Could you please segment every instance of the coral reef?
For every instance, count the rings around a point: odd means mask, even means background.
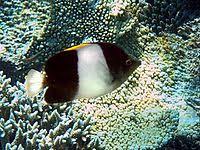
[[[95,139],[93,135],[93,140],[90,140],[90,135],[88,134],[91,127],[91,116],[88,116],[84,121],[80,113],[76,119],[73,114],[72,107],[68,106],[67,104],[63,105],[57,105],[53,106],[45,104],[41,95],[36,98],[32,100],[26,97],[24,93],[24,88],[22,84],[18,82],[16,86],[10,86],[10,78],[6,79],[6,77],[1,71],[0,73],[0,113],[0,148],[3,149],[68,149],[91,149],[96,147],[100,148],[98,144],[98,138]]]
[[[192,147],[199,145],[199,126],[200,120],[197,109],[199,105],[196,104],[196,108],[195,110],[186,104],[188,98],[192,99],[198,99],[199,95],[198,91],[187,91],[187,85],[190,84],[194,85],[191,80],[195,78],[190,74],[191,65],[195,63],[191,61],[198,61],[197,57],[190,58],[191,54],[197,51],[189,49],[188,41],[184,41],[181,37],[174,36],[166,33],[165,36],[157,37],[153,34],[149,33],[149,35],[141,36],[140,42],[145,41],[144,53],[141,56],[142,64],[136,71],[120,88],[110,94],[97,99],[91,100],[84,99],[76,103],[76,112],[81,110],[86,116],[89,114],[95,117],[97,123],[93,126],[92,130],[98,135],[100,135],[102,141],[104,141],[107,149],[117,148],[126,149],[160,149],[172,146],[176,147],[176,142],[171,145],[170,141],[182,142],[174,139],[182,136],[186,137],[190,140],[196,140],[187,146]],[[178,57],[184,57],[181,55],[176,56],[176,53],[180,53],[180,51],[184,51],[185,57],[181,59]],[[179,45],[175,45],[178,41]]]
[[[11,16],[16,16],[13,23],[16,24],[22,19],[21,25],[14,28],[16,30],[16,34],[9,25],[10,21],[5,19],[3,26],[5,26],[2,31],[2,45],[13,45],[16,49],[8,47],[8,52],[3,55],[4,59],[2,59],[16,64],[12,72],[20,71],[22,74],[17,77],[13,76],[14,79],[22,82],[24,80],[24,76],[30,68],[35,68],[41,70],[44,63],[50,56],[68,47],[85,42],[103,41],[110,42],[115,42],[119,39],[122,39],[123,34],[127,38],[137,39],[137,32],[135,31],[131,35],[135,33],[134,37],[130,36],[127,32],[133,32],[137,27],[136,17],[143,7],[133,7],[140,4],[128,1],[117,7],[118,12],[116,10],[115,3],[121,3],[118,0],[109,2],[99,1],[88,1],[84,0],[70,1],[55,0],[50,2],[47,1],[41,2],[34,1],[29,4],[30,9],[24,9],[25,12],[33,13],[33,15],[27,17],[27,14],[23,17],[19,19],[17,17],[24,14],[11,14]],[[23,3],[22,6],[18,3],[13,6],[11,2],[10,5],[3,6],[1,16],[6,16],[10,7],[20,10],[26,8],[26,2]],[[137,45],[134,44],[138,42],[123,44],[119,44],[126,41],[122,41],[118,44],[124,46],[130,45],[129,52],[133,51],[133,46],[135,54],[137,51]],[[17,38],[20,42],[6,43],[14,40],[21,30],[23,31],[22,38]],[[124,9],[124,7],[128,7],[131,6],[131,12],[132,18]],[[41,4],[42,11],[39,9],[33,10]],[[24,46],[21,42],[26,42],[26,39],[30,41]],[[113,14],[114,9],[119,15]],[[5,32],[9,35],[4,36]],[[28,26],[25,26],[29,20]],[[22,30],[21,26],[26,28]],[[11,38],[8,41],[6,37]],[[22,48],[18,50],[18,46]],[[0,70],[4,70],[3,66]],[[13,55],[9,54],[15,54],[13,59]],[[47,12],[41,12],[45,10]],[[9,31],[6,31],[8,27]],[[13,51],[17,49],[17,52]]]
[[[32,44],[32,42],[39,38],[44,26],[47,22],[49,18],[50,10],[48,1],[40,1],[36,0],[30,1],[26,1],[20,2],[22,1],[13,0],[15,1],[3,1],[0,7],[0,46],[5,48],[4,52],[0,52],[0,56],[1,58],[0,63],[5,65],[0,65],[0,70],[6,70],[3,72],[13,78],[12,82],[17,81],[18,78],[22,78],[22,71],[20,72],[21,67],[19,64],[23,61],[25,64],[29,62],[24,61],[26,52]],[[11,69],[7,69],[7,66],[13,66],[9,68]],[[15,77],[15,72],[17,74]]]
[[[166,108],[165,104],[159,103],[157,99],[145,98],[142,100],[136,100],[124,98],[119,98],[118,94],[113,100],[113,94],[110,100],[106,97],[100,99],[80,102],[86,105],[80,105],[77,103],[75,108],[79,109],[82,108],[82,113],[94,116],[96,123],[92,129],[92,133],[99,135],[101,139],[104,143],[106,149],[118,149],[116,148],[125,149],[154,149],[165,143],[174,136],[177,129],[179,118],[178,111]]]
[[[13,63],[18,64],[23,57],[26,53],[27,48],[32,44],[31,41],[39,35],[45,23],[48,18],[49,10],[45,1],[41,2],[35,0],[30,2],[26,1],[22,2],[18,1],[4,1],[1,7],[0,8],[1,13],[0,14],[1,18],[0,20],[1,24],[0,37],[1,43],[5,48],[7,52],[2,57],[3,60],[10,61]]]
[[[199,18],[198,1],[156,0],[88,0],[48,0],[42,1],[36,0],[30,1],[6,0],[0,2],[0,70],[4,71],[0,73],[0,149],[104,149],[176,149],[177,146],[190,149],[200,147],[199,122],[200,124],[199,77],[200,66],[199,57],[200,20]],[[46,59],[65,48],[79,43],[101,41],[112,42],[122,47],[130,54],[141,59],[142,64],[128,79],[123,85],[111,93],[95,99],[86,99],[74,100],[72,104],[50,105],[44,103],[43,98],[44,91],[34,98],[27,98],[22,82],[26,73],[30,68],[41,70]]]

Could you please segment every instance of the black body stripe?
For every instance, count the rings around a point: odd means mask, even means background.
[[[133,58],[126,53],[123,49],[119,47],[114,44],[110,43],[96,43],[99,44],[102,50],[108,66],[111,74],[113,76],[114,80],[117,79],[119,79],[126,74],[129,75],[141,64],[141,62],[135,58]],[[127,60],[131,61],[130,65],[126,64]]]
[[[59,53],[48,59],[45,66],[45,70],[47,77],[47,83],[48,89],[45,95],[45,100],[49,103],[56,103],[69,101],[73,100],[73,99],[77,92],[78,88],[78,60],[77,51],[73,50],[71,51],[64,51]]]
[[[109,43],[97,43],[101,48],[106,60],[106,62],[113,77],[116,77],[119,72],[120,68],[122,61],[121,63],[121,59],[123,56],[122,52],[123,53],[124,53],[122,49],[113,44]]]

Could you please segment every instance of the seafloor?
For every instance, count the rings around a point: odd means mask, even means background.
[[[162,150],[200,150],[200,0],[194,0],[71,0],[0,0],[0,149],[5,150],[46,150],[53,149],[57,150],[94,149],[121,150],[147,150],[151,149]],[[46,104],[43,99],[44,92],[33,98],[28,98],[23,87],[25,74],[32,68],[41,70],[44,63],[49,57],[65,48],[85,42],[95,42],[93,41],[112,42],[122,47],[130,54],[142,61],[141,65],[128,79],[121,87],[109,94],[95,99],[85,99],[75,100],[71,103],[52,105]]]

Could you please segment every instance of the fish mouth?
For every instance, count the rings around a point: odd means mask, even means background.
[[[133,64],[133,66],[136,66],[136,68],[140,66],[141,65],[141,61],[137,58],[129,54],[128,55],[131,60],[132,60]]]

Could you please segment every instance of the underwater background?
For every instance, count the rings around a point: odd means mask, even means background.
[[[60,150],[90,149],[123,150],[196,150],[200,149],[200,0],[194,0],[71,0],[0,0],[0,150],[47,150],[51,149]],[[28,98],[24,88],[24,77],[30,69],[41,70],[46,60],[51,56],[68,47],[86,42],[98,42],[113,42],[122,47],[128,53],[140,59],[143,64],[130,76],[126,82],[113,92],[95,99],[85,99],[75,100],[69,103],[49,105],[43,101],[44,91],[34,98]]]

